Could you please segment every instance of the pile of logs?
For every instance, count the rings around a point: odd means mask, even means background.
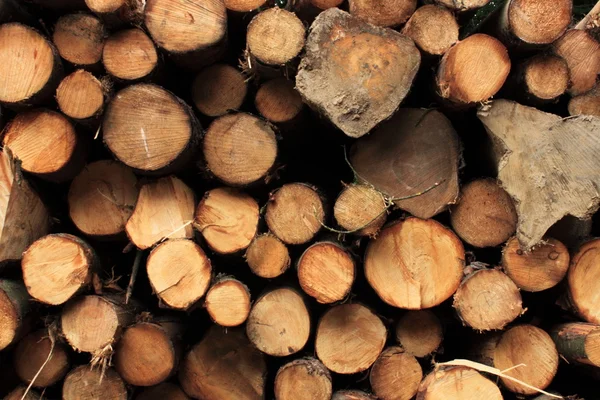
[[[179,400],[407,400],[600,398],[600,238],[600,124],[600,5],[578,0],[107,0],[0,0],[0,399]]]

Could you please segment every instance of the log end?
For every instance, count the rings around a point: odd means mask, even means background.
[[[432,311],[426,310],[420,310],[416,311],[409,311],[398,321],[395,331],[395,336],[396,340],[405,352],[416,357],[426,357],[436,351],[440,346],[443,339],[443,331],[441,321]]]
[[[235,279],[229,278],[224,278],[213,284],[206,295],[204,306],[213,321],[223,327],[234,327],[243,324],[247,319],[249,315],[251,307],[250,294],[249,289],[241,282]]]
[[[269,279],[278,277],[284,273],[291,266],[291,260],[287,246],[275,236],[270,234],[263,234],[254,238],[247,250],[245,256],[247,262],[253,273],[260,277]]]
[[[231,66],[224,64],[215,64],[204,69],[198,73],[192,84],[192,99],[194,104],[199,111],[205,115],[211,117],[218,117],[226,114],[231,110],[238,110],[242,105],[247,93],[247,83],[245,78],[239,70]]]

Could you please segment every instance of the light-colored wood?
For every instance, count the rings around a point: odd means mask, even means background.
[[[332,400],[376,400],[376,397],[365,392],[357,390],[340,390],[333,394]]]
[[[77,70],[63,79],[57,89],[56,96],[56,100],[61,111],[66,115],[74,119],[82,120],[99,116],[103,110],[105,99],[105,88],[102,82],[85,70]]]
[[[343,0],[309,0],[311,4],[321,10],[327,10],[327,9],[336,7],[340,6],[343,2]]]
[[[403,34],[413,39],[417,47],[425,54],[432,56],[440,56],[447,52],[459,39],[459,26],[453,13],[445,7],[432,4],[427,4],[417,9],[412,15],[402,30]]]
[[[204,306],[212,320],[218,324],[225,327],[234,327],[243,324],[247,319],[249,315],[251,306],[249,289],[243,283],[238,280],[225,277],[214,283],[209,290],[206,295]]]
[[[300,394],[311,400],[330,400],[332,395],[332,379],[330,374],[326,367],[319,361],[313,358],[303,358],[286,363],[279,369],[275,378],[275,386],[274,391],[276,400],[296,400]]]
[[[257,110],[263,117],[272,122],[281,124],[290,123],[299,116],[304,106],[301,96],[295,89],[294,81],[282,77],[270,80],[261,85],[256,94],[255,101],[255,105]]]
[[[61,57],[67,61],[75,65],[85,67],[92,67],[101,62],[103,48],[107,34],[104,25],[100,19],[90,14],[78,13],[76,14],[68,14],[59,18],[56,24],[53,35],[53,40]]]
[[[600,324],[600,309],[598,305],[600,301],[600,239],[595,239],[586,243],[573,255],[570,267],[567,276],[568,292],[570,302],[575,310],[585,321],[596,324]]]
[[[548,2],[543,0],[510,0],[505,3],[501,18],[499,18],[500,29],[500,33],[504,35],[506,42],[510,44],[543,45],[552,43],[563,35],[571,23],[573,2],[572,0],[556,0],[552,2]]]
[[[264,234],[256,236],[250,244],[245,255],[246,261],[253,273],[260,277],[269,279],[278,277],[284,273],[290,267],[291,260],[287,246],[275,236],[271,234]]]
[[[528,252],[523,251],[520,247],[518,240],[515,236],[509,240],[503,250],[502,255],[502,266],[507,275],[511,278],[520,289],[531,292],[536,292],[548,289],[557,285],[565,276],[569,268],[570,257],[569,252],[565,245],[555,239],[551,238],[545,239],[543,243],[533,248]]]
[[[459,1],[453,0],[431,0],[438,4],[448,8],[453,11],[462,12],[473,10],[480,8],[484,6],[490,2],[490,0],[463,0]]]
[[[232,254],[246,249],[256,235],[260,216],[258,203],[251,196],[237,189],[223,187],[207,191],[198,205],[194,219],[194,226],[202,235],[211,249],[220,254]]]
[[[270,231],[286,244],[297,245],[309,242],[320,230],[325,217],[323,202],[315,189],[305,184],[299,183],[291,183],[283,186],[272,193],[266,208],[265,219]]]
[[[85,3],[88,8],[97,15],[101,17],[104,22],[109,26],[113,28],[118,27],[126,23],[136,26],[140,26],[143,22],[143,13],[145,5],[145,1],[139,0],[85,0]]]
[[[485,101],[496,94],[504,84],[511,68],[511,62],[506,47],[499,41],[493,37],[483,34],[477,33],[459,42],[443,55],[437,74],[437,88],[442,98],[461,105],[466,105]]]
[[[416,394],[423,375],[421,367],[419,363],[414,356],[406,352],[401,347],[393,346],[384,350],[374,364],[370,372],[370,382],[374,393],[378,399],[385,400],[410,400]]]
[[[483,376],[475,370],[464,367],[451,367],[453,368],[436,369],[425,377],[419,388],[417,395],[416,400],[477,400],[481,399],[496,400],[502,400],[503,397],[498,387],[490,380]]]
[[[369,309],[359,304],[342,304],[330,308],[321,318],[317,327],[315,345],[316,355],[329,370],[341,374],[352,374],[366,370],[374,363],[383,350],[387,336],[387,331],[380,318]]]
[[[412,40],[392,30],[373,26],[335,7],[321,13],[312,25],[305,47],[305,51],[296,80],[296,85],[305,102],[330,121],[347,135],[356,138],[364,135],[382,121],[390,117],[397,109],[409,90],[420,64],[420,54]]]
[[[247,12],[251,11],[256,10],[264,6],[267,2],[267,0],[224,0],[225,5],[228,10],[238,12]]]
[[[336,200],[334,207],[334,216],[336,221],[340,227],[356,235],[374,237],[385,223],[387,219],[387,206],[383,195],[370,185],[362,184],[351,184],[344,187]]]
[[[431,310],[418,310],[416,311],[409,311],[401,317],[396,326],[395,331],[395,338],[398,343],[408,354],[412,354],[416,357],[426,357],[436,351],[440,346],[443,339],[443,328],[440,320]]]
[[[23,382],[30,384],[35,377],[32,387],[44,388],[53,385],[62,379],[69,370],[69,358],[68,351],[65,345],[60,342],[52,343],[47,329],[42,329],[26,336],[20,341],[15,350],[13,362],[16,373]]]
[[[67,376],[63,385],[62,396],[62,400],[78,400],[82,399],[89,400],[102,400],[106,399],[117,400],[127,400],[127,390],[123,381],[119,375],[111,368],[104,371],[99,368],[92,369],[86,365],[82,365],[72,370]]]
[[[568,91],[572,96],[582,94],[592,89],[595,85],[597,81],[597,76],[600,69],[600,43],[593,38],[588,31],[574,29],[568,31],[559,39],[553,45],[554,52],[565,60],[569,68],[571,85]]]
[[[352,15],[362,19],[369,23],[379,26],[386,27],[394,27],[402,24],[406,22],[416,10],[417,0],[349,0],[349,10]]]
[[[191,397],[199,399],[206,398],[213,400],[260,400],[264,399],[265,378],[267,373],[267,369],[264,355],[251,344],[242,329],[228,329],[224,331],[222,327],[212,326],[202,340],[191,349],[184,359],[180,368],[179,381],[185,392]]]
[[[304,251],[297,263],[297,268],[298,280],[302,290],[310,296],[316,299],[318,303],[324,304],[328,304],[343,300],[348,296],[353,285],[356,274],[356,267],[353,258],[342,246],[337,243],[326,241],[321,241],[312,245]]]
[[[123,164],[110,160],[101,160],[89,164],[75,177],[71,183],[68,196],[69,214],[76,227],[85,234],[91,236],[110,237],[122,234],[125,229],[125,225],[133,212],[139,193],[138,182],[132,170]]]
[[[210,260],[200,246],[189,239],[170,239],[160,244],[153,249],[147,259],[146,267],[149,281],[153,290],[163,304],[170,308],[181,310],[187,310],[203,297],[210,284],[212,269]]]
[[[365,274],[368,281],[383,301],[390,305],[401,308],[416,310],[433,307],[441,303],[453,295],[461,282],[465,256],[463,245],[454,233],[436,221],[409,218],[394,223],[383,229],[377,238],[371,240],[365,254]]]
[[[569,69],[566,61],[562,58],[552,54],[544,54],[535,56],[527,60],[522,67],[522,80],[526,94],[534,100],[541,102],[546,102],[554,100],[566,92],[570,82]]]
[[[193,234],[192,224],[195,205],[194,193],[187,185],[173,175],[144,184],[141,188],[137,203],[133,213],[125,225],[126,232],[131,241],[140,249],[146,249],[165,239],[192,238]]]
[[[243,74],[237,69],[231,66],[224,64],[215,64],[204,69],[197,74],[193,82],[191,90],[193,103],[200,112],[209,117],[218,117],[228,113],[231,110],[237,110],[241,108],[247,93],[247,83]]]
[[[600,325],[576,322],[574,323],[568,323],[556,326],[551,330],[550,334],[556,345],[558,351],[561,356],[572,362],[590,365],[600,368]]]
[[[31,300],[24,285],[16,281],[0,279],[0,350],[4,349],[16,341],[23,334],[24,320],[31,309]]]
[[[292,12],[276,7],[272,7],[256,15],[248,25],[247,38],[247,46],[249,53],[260,62],[264,64],[272,66],[285,65],[294,59],[304,47],[305,39],[305,29],[301,20]]]
[[[292,289],[284,287],[267,292],[257,299],[253,305],[246,324],[246,333],[251,342],[261,351],[271,356],[282,357],[297,353],[303,348],[309,339],[311,324],[309,313],[303,298],[299,293]]]
[[[496,100],[488,107],[483,108],[477,113],[493,142],[495,157],[498,167],[498,181],[515,201],[518,217],[517,236],[523,248],[530,248],[539,243],[548,229],[556,222],[568,214],[581,219],[589,217],[598,207],[598,188],[600,184],[600,176],[596,173],[600,167],[600,159],[596,156],[600,150],[600,138],[596,133],[600,127],[600,120],[588,117],[564,119],[557,115],[550,114],[506,100]],[[563,165],[570,165],[567,170]]]
[[[31,390],[27,391],[27,386],[19,386],[9,393],[3,400],[38,400],[42,397],[35,390]]]
[[[145,389],[138,395],[135,398],[135,400],[190,400],[190,398],[184,393],[180,387],[175,384],[169,382],[165,382],[153,387]]]
[[[132,80],[141,79],[150,75],[155,71],[158,65],[158,55],[153,42],[146,34],[143,30],[136,28],[119,31],[113,34],[106,39],[102,55],[102,62],[107,72],[111,75],[122,80]]]
[[[572,116],[583,115],[592,115],[590,116],[600,117],[600,85],[598,84],[589,91],[583,94],[576,96],[572,97],[568,105],[569,114]]]
[[[429,218],[444,210],[456,201],[459,192],[458,179],[461,147],[459,138],[450,121],[440,111],[421,109],[403,108],[388,121],[373,130],[371,134],[355,142],[350,152],[350,161],[358,176],[359,181],[370,185],[387,196],[399,208],[403,209],[420,218]]]

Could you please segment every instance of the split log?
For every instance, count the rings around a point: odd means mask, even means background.
[[[93,272],[99,267],[99,261],[90,245],[79,238],[69,234],[50,234],[35,241],[23,254],[21,264],[24,282],[30,295],[36,300],[45,304],[54,305],[60,305],[66,302],[76,294],[91,285]]]
[[[47,234],[50,227],[50,221],[47,209],[37,194],[31,187],[23,175],[18,161],[14,160],[9,149],[5,148],[0,153],[0,213],[3,217],[0,226],[0,262],[15,260],[20,260],[25,249],[38,238]]]
[[[484,107],[479,111],[478,116],[495,144],[494,149],[498,170],[498,180],[515,202],[518,216],[517,236],[521,245],[528,249],[540,242],[548,229],[557,221],[569,214],[581,219],[588,217],[598,208],[599,202],[598,190],[600,179],[597,172],[600,167],[600,159],[596,156],[600,150],[600,139],[596,133],[600,127],[600,120],[588,117],[564,119],[556,115],[550,114],[506,100],[497,100],[492,103],[491,107]],[[567,170],[563,165],[570,165]]]
[[[600,71],[600,43],[594,39],[588,31],[573,29],[568,31],[559,39],[553,44],[554,52],[565,60],[568,64],[570,75],[571,85],[568,91],[573,97],[589,91],[596,85],[598,75]]]
[[[495,95],[505,83],[511,68],[511,62],[506,47],[499,41],[493,37],[479,33],[470,36],[454,45],[442,58],[437,75],[437,87],[441,98],[460,106],[466,106],[485,101]]]
[[[234,327],[243,324],[247,319],[251,310],[250,292],[247,286],[238,280],[232,278],[224,277],[215,282],[210,288],[206,295],[204,306],[212,320],[219,325],[225,327]]]
[[[512,238],[507,243],[502,254],[502,266],[505,272],[520,289],[531,292],[536,292],[548,289],[557,285],[565,276],[569,267],[570,256],[567,247],[556,239],[549,238],[539,245],[532,248],[530,252],[525,252],[521,249],[517,238]]]
[[[225,5],[228,10],[236,12],[241,12],[245,13],[259,9],[267,4],[267,0],[224,0]]]
[[[265,356],[250,343],[242,329],[228,329],[224,332],[222,327],[212,326],[202,340],[192,348],[183,361],[179,373],[179,380],[183,389],[192,398],[209,398],[215,400],[260,400],[264,398],[264,390],[267,371]]]
[[[596,324],[600,324],[600,309],[598,306],[598,297],[600,293],[600,261],[600,239],[590,241],[585,244],[573,255],[567,278],[569,301],[576,312],[586,321]]]
[[[257,299],[252,308],[246,324],[246,332],[249,339],[260,351],[271,356],[282,357],[297,353],[306,345],[310,335],[311,322],[307,307],[301,295],[291,288],[279,288],[266,293]]]
[[[297,399],[299,394],[311,400],[330,400],[332,396],[332,379],[330,374],[326,367],[319,361],[313,358],[305,358],[292,361],[282,366],[278,371],[275,378],[274,391],[276,400],[293,400]]]
[[[170,308],[181,310],[187,310],[204,296],[210,284],[212,269],[210,260],[200,246],[188,239],[170,239],[156,246],[150,253],[147,260],[146,267],[149,281],[153,290],[159,298],[161,303]]]
[[[31,300],[24,285],[16,281],[0,279],[0,350],[4,349],[19,339],[24,332],[24,320],[31,309]]]
[[[203,139],[203,152],[206,163],[206,168],[220,180],[231,186],[246,186],[265,178],[274,165],[277,154],[277,142],[274,131],[266,122],[250,114],[244,113],[235,113],[222,116],[212,122]]]
[[[486,178],[473,181],[463,186],[459,201],[450,210],[452,228],[464,241],[476,247],[495,247],[505,242],[515,233],[517,226],[517,215],[513,201],[509,195],[495,180]]]
[[[102,129],[104,142],[115,156],[124,163],[142,173],[164,174],[183,167],[193,157],[200,133],[200,124],[187,104],[170,92],[154,84],[136,84],[125,88],[117,93],[105,111]]]
[[[139,80],[150,76],[158,70],[159,62],[158,55],[154,44],[144,31],[138,28],[133,28],[116,32],[107,38],[104,47],[102,55],[102,62],[107,72],[112,76],[118,79],[126,81]]]
[[[387,219],[387,205],[384,196],[372,186],[364,184],[352,184],[346,186],[339,195],[334,206],[334,217],[338,225],[347,231],[359,236],[364,236],[375,237]]]
[[[594,88],[587,92],[583,94],[576,96],[572,97],[568,105],[568,111],[571,116],[584,115],[589,115],[593,116],[600,117],[600,84],[597,84]]]
[[[153,387],[145,389],[138,395],[135,398],[135,400],[190,400],[180,387],[175,384],[169,382],[165,382]]]
[[[251,196],[237,189],[223,187],[211,190],[205,193],[196,210],[194,220],[194,226],[202,235],[211,249],[220,254],[231,254],[247,249],[257,232],[260,215],[258,203]]]
[[[285,244],[279,240],[276,236],[269,234],[264,234],[256,236],[250,244],[245,255],[246,261],[254,274],[260,277],[269,279],[278,277],[287,271],[291,263],[289,252]]]
[[[0,57],[3,61],[0,65],[0,102],[8,107],[18,108],[27,105],[36,104],[52,98],[63,74],[61,61],[56,48],[44,37],[32,28],[16,23],[8,23],[0,26]]]
[[[463,0],[459,1],[453,0],[427,0],[433,2],[448,8],[453,11],[460,12],[470,11],[478,9],[488,4],[491,0]]]
[[[384,194],[399,208],[403,209],[420,218],[429,218],[446,209],[447,205],[455,202],[459,193],[458,176],[461,148],[458,135],[447,118],[440,112],[434,110],[416,109],[401,109],[388,121],[383,124],[366,137],[356,141],[350,152],[350,161],[360,181],[365,182]]]
[[[365,392],[357,390],[340,390],[333,394],[332,400],[376,400],[377,398]]]
[[[127,400],[127,390],[123,381],[119,375],[111,368],[105,370],[98,368],[93,369],[86,365],[82,365],[72,370],[67,376],[63,384],[62,395],[62,400],[77,400],[81,399],[92,400],[100,400],[104,399],[119,400]]]
[[[465,256],[463,245],[454,233],[436,221],[410,218],[394,223],[383,229],[377,238],[371,240],[365,254],[365,276],[370,284],[384,302],[395,307],[416,310],[433,307],[451,297],[458,288],[462,278]]]
[[[102,114],[105,101],[108,96],[108,91],[104,83],[99,80],[90,73],[84,70],[77,70],[63,79],[57,88],[56,99],[60,111],[66,115],[76,120],[93,120]]]
[[[576,322],[578,323],[568,323],[556,326],[551,330],[550,334],[556,345],[558,351],[561,356],[571,362],[580,363],[600,367],[600,325]]]
[[[414,355],[416,357],[427,357],[436,351],[441,345],[443,338],[443,330],[441,321],[431,310],[419,310],[417,311],[409,311],[401,317],[396,326],[395,333],[395,338],[398,343],[406,353]]]
[[[247,84],[244,75],[237,69],[231,66],[224,64],[215,64],[204,69],[198,73],[192,84],[192,99],[194,104],[199,111],[205,115],[211,117],[218,117],[226,114],[231,110],[237,110],[241,108],[247,93]]]
[[[295,89],[294,81],[282,77],[270,80],[261,85],[256,94],[255,101],[255,106],[260,115],[272,123],[281,124],[282,126],[291,125],[300,118],[304,105],[300,95]]]
[[[522,305],[522,299],[518,288],[512,280],[500,270],[492,269],[479,269],[467,275],[455,293],[453,305],[459,317],[464,324],[478,331],[501,330],[524,312]]]
[[[309,242],[318,233],[322,226],[325,216],[323,201],[316,190],[308,185],[300,183],[291,183],[283,186],[271,194],[266,207],[265,219],[270,231],[286,244],[295,245],[303,244]]]
[[[108,26],[112,27],[116,27],[127,23],[139,26],[143,21],[143,16],[145,1],[139,0],[85,0],[87,7],[93,12],[105,21]]]
[[[418,8],[410,18],[402,30],[402,34],[406,35],[412,39],[423,54],[430,56],[440,56],[447,52],[459,39],[459,27],[455,17],[451,11],[445,7],[429,4]]]
[[[86,152],[84,138],[78,135],[73,125],[63,114],[47,109],[40,108],[20,113],[6,126],[4,134],[3,145],[11,150],[14,157],[20,159],[23,170],[36,175],[44,179],[56,182],[62,182],[72,179],[83,167],[85,163]]]
[[[321,318],[317,326],[315,345],[316,355],[329,370],[341,374],[354,374],[368,369],[377,359],[383,350],[387,336],[387,331],[381,319],[368,308],[359,304],[343,304],[330,308]]]
[[[69,214],[76,227],[84,234],[95,237],[113,238],[123,234],[125,230],[125,226],[135,207],[139,192],[137,179],[131,169],[115,161],[109,160],[101,160],[89,164],[73,180],[70,186],[68,196]]]
[[[502,400],[503,397],[498,387],[490,380],[483,376],[475,370],[465,367],[453,367],[449,368],[437,369],[425,377],[419,388],[417,395],[416,400],[440,400],[451,399],[474,400],[480,399],[497,400]]]
[[[100,63],[107,33],[105,26],[100,19],[92,15],[83,13],[68,14],[59,18],[56,24],[53,35],[53,41],[56,46],[61,57],[72,64],[85,68],[97,69]]]
[[[316,299],[318,303],[324,304],[328,304],[343,300],[349,295],[356,276],[356,268],[355,263],[352,257],[340,244],[327,241],[321,241],[315,243],[306,249],[300,257],[297,263],[297,268],[298,280],[302,290],[310,296]]]
[[[297,89],[309,105],[329,120],[347,135],[355,138],[365,135],[379,123],[388,118],[396,111],[409,90],[420,65],[420,54],[412,40],[392,30],[373,26],[335,7],[321,13],[312,25],[306,44],[306,53],[301,62],[296,81]]]
[[[146,184],[141,187],[137,203],[133,212],[126,224],[126,232],[131,241],[140,249],[146,249],[165,239],[188,238],[193,238],[193,229],[191,225],[193,218],[195,204],[194,193],[187,185],[173,175]]]
[[[414,356],[407,353],[401,348],[397,346],[393,346],[385,349],[374,363],[369,376],[372,389],[377,398],[383,400],[411,400],[416,394],[423,376],[422,370],[420,365]]]
[[[352,15],[361,19],[371,24],[383,27],[395,27],[405,23],[415,11],[417,6],[417,0],[349,0],[349,10]]]
[[[43,397],[35,391],[31,390],[27,391],[27,386],[19,386],[9,393],[3,400],[38,400]]]
[[[70,366],[67,347],[55,338],[49,338],[49,330],[43,329],[25,336],[17,346],[13,357],[15,370],[20,379],[27,384],[31,383],[32,387],[43,388],[53,385],[62,379],[68,371]]]

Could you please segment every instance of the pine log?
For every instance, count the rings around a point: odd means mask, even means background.
[[[197,74],[192,84],[192,95],[193,103],[200,112],[209,117],[218,117],[226,114],[231,110],[236,110],[240,109],[246,97],[248,86],[244,75],[237,69],[231,66],[224,64],[215,64],[204,69]]]
[[[16,341],[24,332],[24,320],[31,309],[31,300],[24,285],[16,281],[0,279],[0,350],[4,349]]]
[[[427,1],[436,3],[456,12],[462,12],[475,10],[480,8],[488,4],[491,0],[462,0],[458,1],[454,0],[427,0]]]
[[[102,400],[106,399],[117,400],[126,400],[128,399],[126,386],[120,376],[111,368],[104,370],[97,368],[93,369],[86,365],[82,365],[71,370],[64,381],[62,392],[62,400]]]
[[[500,270],[494,269],[480,269],[468,274],[464,279],[455,294],[453,306],[461,320],[464,324],[478,331],[501,330],[524,312],[522,305],[522,299],[518,288],[512,280]]]
[[[265,379],[267,371],[265,356],[250,343],[242,329],[228,329],[224,332],[222,327],[212,326],[202,340],[192,348],[183,361],[179,373],[179,381],[184,391],[191,397],[201,399],[205,398],[213,400],[262,400],[264,396]]]
[[[376,397],[365,392],[357,390],[340,390],[333,394],[332,400],[376,400]]]
[[[387,331],[381,319],[368,308],[359,304],[342,304],[330,308],[321,318],[317,326],[315,345],[316,355],[329,370],[341,374],[354,374],[368,369],[377,359],[383,350],[387,336]]]
[[[349,10],[352,15],[361,19],[371,24],[383,27],[395,27],[406,22],[416,10],[417,4],[417,0],[349,0]]]
[[[309,242],[319,231],[322,227],[325,215],[323,202],[316,189],[305,184],[299,183],[291,183],[283,186],[271,194],[266,207],[265,219],[270,231],[286,244],[295,245],[303,244]]]
[[[486,178],[473,181],[462,187],[459,202],[451,208],[451,223],[454,230],[464,241],[476,247],[492,247],[497,246],[505,242],[515,233],[517,225],[517,215],[513,201],[509,195],[495,180]]]
[[[393,223],[381,231],[377,238],[371,240],[365,254],[365,273],[367,280],[383,301],[390,305],[401,308],[416,310],[433,307],[451,297],[458,288],[462,278],[465,256],[463,245],[454,233],[436,221],[408,218]]]
[[[191,400],[183,391],[178,385],[169,382],[165,382],[153,387],[145,389],[138,395],[135,398],[135,400]]]
[[[332,396],[332,379],[330,374],[326,367],[319,361],[313,358],[305,358],[296,360],[283,365],[278,371],[276,375],[274,384],[275,400],[296,400],[301,393],[306,399],[316,400],[330,400]]]
[[[19,162],[14,159],[9,149],[5,148],[0,153],[0,213],[3,217],[0,226],[0,262],[21,259],[23,251],[32,243],[40,237],[48,233],[50,222],[47,209],[37,194],[23,177]]]
[[[343,0],[309,0],[311,4],[321,10],[327,10],[327,9],[336,7],[340,6],[343,2]]]
[[[374,363],[369,376],[372,389],[377,398],[383,400],[411,400],[416,394],[423,376],[422,370],[420,365],[414,356],[407,353],[401,348],[397,346],[393,346],[385,349]]]
[[[364,184],[351,184],[344,187],[336,200],[334,207],[334,217],[338,225],[347,231],[359,236],[364,236],[375,237],[387,219],[387,205],[384,196],[372,186]]]
[[[503,397],[498,387],[490,380],[483,376],[475,370],[465,367],[452,367],[450,368],[436,369],[424,378],[418,390],[416,400],[443,400],[450,399],[473,400],[483,399],[492,400],[502,400]]]
[[[397,207],[403,209],[420,218],[429,218],[446,209],[447,205],[455,202],[459,193],[458,176],[461,148],[459,138],[450,121],[440,112],[433,110],[404,108],[366,137],[356,141],[350,152],[350,161],[360,181],[363,181],[389,197]]]
[[[184,183],[174,176],[169,176],[156,181],[144,184],[141,188],[136,206],[125,227],[128,238],[140,249],[146,249],[165,239],[188,238],[193,238],[193,229],[191,225],[194,213],[195,201],[193,191]]]
[[[79,292],[90,286],[94,270],[99,268],[99,262],[93,250],[89,244],[79,238],[69,234],[50,234],[35,241],[23,254],[21,265],[23,273],[23,279],[29,293],[34,299],[42,303],[52,305],[62,305]]]
[[[63,74],[61,61],[56,48],[44,37],[32,28],[16,23],[8,23],[0,26],[0,57],[3,61],[0,65],[0,102],[8,107],[19,108],[23,106],[40,103],[52,98]]]
[[[223,277],[215,282],[210,288],[206,295],[204,306],[212,320],[219,325],[225,327],[234,327],[243,324],[247,319],[251,310],[250,292],[247,286],[235,278]]]
[[[161,303],[170,308],[181,310],[187,310],[203,297],[210,284],[212,269],[210,260],[200,246],[189,239],[170,239],[156,246],[150,253],[147,260],[146,267],[149,281],[153,290],[159,298]]]
[[[35,390],[31,390],[27,391],[27,386],[19,386],[9,393],[3,400],[39,400],[43,398]]]
[[[144,20],[146,28],[156,44],[161,48],[171,54],[173,60],[181,66],[190,69],[199,69],[218,60],[223,54],[226,49],[227,39],[227,11],[223,0],[200,0],[192,2],[184,0],[147,0],[145,9]]]
[[[598,304],[600,293],[600,239],[595,239],[590,241],[585,244],[573,255],[570,267],[567,275],[568,293],[570,302],[574,309],[585,321],[596,324],[600,324],[600,310]]]
[[[570,83],[569,69],[565,60],[561,57],[551,54],[540,54],[528,59],[517,69],[516,78],[517,89],[524,101],[533,104],[542,104],[554,101],[560,96],[566,92]]]
[[[563,324],[554,327],[550,333],[560,355],[568,361],[600,367],[600,326],[592,324],[576,322]]]
[[[274,165],[277,154],[277,142],[274,131],[266,122],[250,114],[244,113],[234,113],[222,116],[212,122],[203,139],[203,152],[206,163],[206,168],[220,180],[231,186],[246,186],[264,179]]]
[[[554,52],[565,60],[569,68],[571,85],[568,91],[573,97],[589,91],[596,85],[598,75],[600,71],[600,43],[592,37],[588,31],[573,29],[568,31],[559,39],[553,44]]]
[[[406,35],[412,39],[423,54],[430,56],[440,56],[447,52],[459,39],[459,26],[453,13],[448,9],[444,7],[432,4],[427,4],[417,9],[412,15],[402,30],[402,34]]]
[[[444,99],[459,106],[466,106],[485,101],[495,95],[505,83],[511,68],[511,62],[507,50],[503,44],[493,37],[478,33],[460,41],[444,54],[437,72],[437,86],[440,96]]]
[[[497,100],[487,107],[482,108],[478,114],[493,142],[495,157],[498,167],[498,181],[514,200],[518,216],[517,236],[524,249],[528,249],[540,242],[548,229],[557,221],[569,214],[581,219],[589,217],[599,206],[598,188],[600,184],[600,176],[596,173],[600,167],[600,159],[596,156],[600,150],[600,138],[596,133],[600,127],[600,119],[588,117],[564,119],[556,115],[550,114],[506,100]],[[567,170],[563,165],[570,165]]]
[[[310,335],[311,322],[307,307],[301,295],[293,289],[285,287],[269,291],[259,297],[253,305],[246,324],[246,334],[255,347],[264,353],[272,356],[281,357],[297,353],[306,345]]]
[[[132,24],[138,26],[142,24],[144,8],[146,2],[142,0],[84,0],[88,8],[102,19],[108,26],[113,27],[121,26],[125,23]]]
[[[224,0],[224,4],[228,10],[236,12],[242,12],[244,13],[260,9],[261,7],[265,6],[268,0]]]
[[[395,329],[395,338],[398,343],[406,353],[414,355],[416,357],[427,357],[436,351],[441,345],[443,338],[443,328],[440,320],[431,310],[420,310],[416,311],[409,311],[400,318]]]
[[[13,357],[15,370],[20,379],[27,384],[31,383],[32,387],[43,388],[53,385],[62,379],[68,371],[70,366],[68,350],[66,346],[60,342],[52,343],[52,340],[58,340],[58,338],[53,339],[49,338],[49,329],[42,329],[26,336],[21,340],[17,346]]]
[[[525,252],[521,249],[517,238],[512,238],[507,242],[502,254],[502,266],[505,272],[520,289],[530,292],[536,292],[548,289],[557,285],[565,276],[569,268],[570,257],[569,252],[565,245],[553,238],[549,238],[539,245],[532,248],[530,252]]]
[[[142,79],[150,76],[158,70],[159,60],[157,52],[153,42],[144,31],[138,28],[133,28],[119,31],[109,36],[106,40],[102,55],[102,62],[107,72],[112,76],[118,79],[126,81],[130,81]]]
[[[72,181],[69,190],[68,196],[69,214],[76,227],[84,234],[95,237],[112,238],[124,234],[126,223],[132,214],[136,204],[139,192],[137,179],[130,168],[115,161],[109,160],[101,160],[88,164]]]
[[[53,35],[53,41],[56,46],[61,57],[67,61],[77,66],[95,69],[99,66],[102,57],[102,53],[105,42],[107,31],[104,25],[100,19],[90,14],[80,13],[74,14],[66,14],[59,18],[56,24]]]
[[[357,138],[366,134],[380,122],[390,117],[397,109],[409,90],[420,64],[420,54],[412,40],[392,30],[373,26],[335,7],[321,13],[313,22],[306,44],[306,53],[302,60],[296,80],[297,88],[307,103],[349,136]]]
[[[85,138],[79,136],[71,122],[63,115],[57,112],[42,108],[21,112],[6,126],[2,144],[11,150],[14,157],[20,159],[23,170],[36,175],[44,179],[56,182],[62,182],[72,179],[84,166],[86,157]]]
[[[248,265],[254,274],[260,277],[269,279],[278,277],[288,270],[291,260],[287,246],[275,236],[267,233],[255,237],[248,247],[245,256]]]
[[[194,226],[202,235],[211,249],[220,254],[231,254],[247,249],[257,232],[260,215],[258,203],[249,195],[237,189],[223,187],[207,191],[198,205],[194,219]]]
[[[589,91],[583,94],[572,97],[568,105],[568,111],[571,116],[585,115],[589,115],[593,116],[600,117],[600,83],[595,86]]]
[[[356,265],[351,255],[338,243],[327,241],[319,241],[307,248],[299,258],[297,264],[297,268],[298,280],[302,290],[310,296],[316,299],[318,303],[325,304],[333,303],[345,299],[349,294],[355,279],[356,273]]]
[[[552,237],[560,241],[564,244],[571,250],[577,250],[584,243],[590,240],[593,223],[591,217],[580,219],[570,215],[566,215],[552,226],[547,232],[549,237]]]
[[[74,119],[83,121],[91,119],[93,120],[102,114],[104,108],[104,104],[108,94],[108,90],[104,84],[90,73],[84,70],[77,70],[63,79],[57,88],[56,99],[60,111],[69,117]]]
[[[304,105],[301,96],[295,89],[294,81],[281,77],[267,81],[261,85],[256,94],[255,101],[255,106],[260,115],[272,123],[281,124],[282,126],[291,125],[300,118]]]
[[[143,83],[129,86],[118,92],[105,111],[102,129],[104,142],[116,157],[124,163],[142,173],[164,174],[182,168],[193,156],[200,134],[200,124],[187,104],[170,92],[156,85]]]

